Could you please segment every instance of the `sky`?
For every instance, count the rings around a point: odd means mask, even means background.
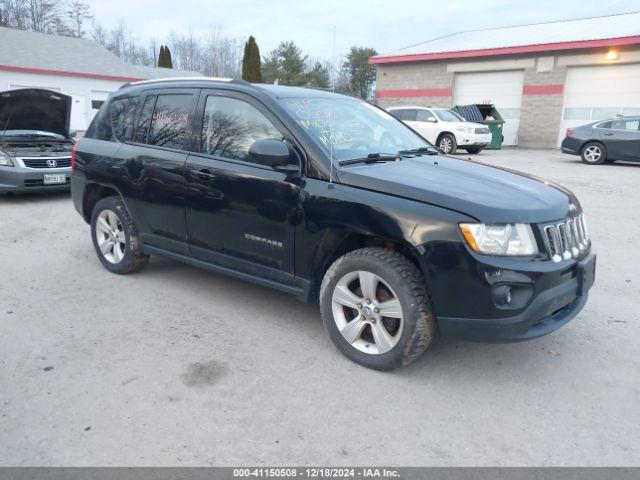
[[[142,43],[151,37],[161,43],[167,41],[171,32],[188,33],[204,37],[212,27],[218,27],[225,36],[244,40],[254,34],[263,55],[285,40],[293,40],[310,58],[333,58],[335,29],[335,56],[343,55],[352,45],[373,47],[381,54],[455,32],[614,14],[640,10],[640,0],[526,0],[363,0],[359,1],[339,0],[186,0],[179,1],[151,0],[85,0],[91,7],[96,21],[108,28],[116,26],[122,19],[134,33],[135,38]]]

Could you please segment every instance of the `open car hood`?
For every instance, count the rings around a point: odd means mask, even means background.
[[[41,89],[21,89],[0,92],[0,132],[6,130],[37,130],[50,132],[69,137],[70,116],[72,101],[71,97],[52,91]]]

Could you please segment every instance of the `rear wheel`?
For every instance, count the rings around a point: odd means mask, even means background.
[[[94,247],[99,258],[104,267],[114,273],[122,274],[131,273],[141,269],[148,261],[149,256],[143,253],[135,226],[123,201],[118,197],[107,197],[97,202],[93,210],[91,218],[91,231]]]
[[[380,370],[390,370],[410,363],[416,359],[427,349],[435,335],[435,319],[422,277],[418,269],[407,258],[396,252],[381,248],[364,248],[348,253],[336,261],[328,270],[322,283],[320,294],[320,305],[323,322],[333,342],[344,355],[355,362],[367,367]]]
[[[482,148],[478,147],[474,147],[472,148],[467,148],[466,151],[470,154],[477,154],[481,152],[482,150]]]
[[[438,140],[438,147],[443,153],[448,154],[455,154],[457,147],[456,141],[454,136],[450,134],[443,134]]]
[[[596,165],[601,164],[607,160],[606,155],[606,149],[604,145],[600,143],[596,142],[588,142],[582,149],[581,153],[581,157],[583,162],[591,165]]]

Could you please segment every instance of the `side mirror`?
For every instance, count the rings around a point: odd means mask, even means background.
[[[283,141],[274,139],[261,139],[252,143],[249,149],[249,155],[252,160],[257,163],[275,168],[285,166],[291,163],[291,157],[289,148]]]
[[[428,117],[426,122],[437,123],[437,121],[435,117]]]

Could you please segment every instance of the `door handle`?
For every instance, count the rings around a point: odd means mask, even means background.
[[[198,171],[197,170],[196,175],[200,180],[205,181],[209,181],[215,179],[215,174],[213,174],[210,170],[206,169],[202,169]]]
[[[607,132],[603,134],[606,136],[613,136],[614,134],[610,132]]]

